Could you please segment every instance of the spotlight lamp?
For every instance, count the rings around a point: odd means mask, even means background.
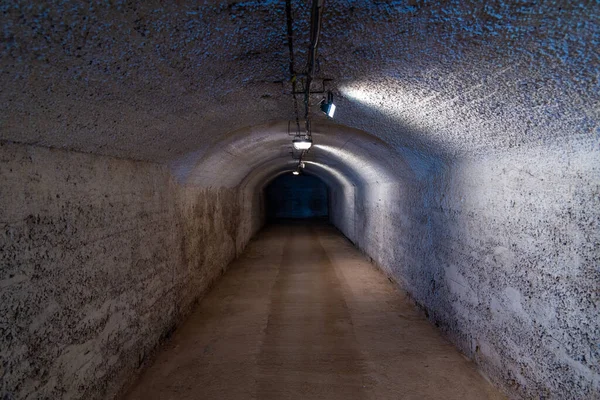
[[[321,107],[321,111],[323,111],[328,117],[333,118],[336,108],[335,104],[333,102],[333,96],[332,92],[328,92],[327,97],[327,98],[322,100]]]
[[[293,141],[293,145],[296,150],[309,150],[312,145],[312,139],[306,137],[304,138],[295,138]]]

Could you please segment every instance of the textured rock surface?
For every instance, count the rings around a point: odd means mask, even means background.
[[[181,187],[174,183],[165,166],[17,145],[2,145],[0,149],[0,265],[0,349],[3,398],[110,398],[144,365],[160,342],[169,335],[211,283],[236,255],[236,245],[242,249],[248,238],[235,232],[240,221],[237,190],[213,190]]]
[[[214,143],[227,132],[277,119],[293,118],[289,81],[284,1],[271,1],[140,2],[12,1],[3,2],[0,114],[3,125],[0,138],[10,140],[153,161],[167,161]],[[335,79],[330,86],[338,95],[337,122],[367,131],[398,147],[417,147],[436,154],[454,154],[496,147],[503,148],[573,136],[588,136],[597,132],[598,73],[600,34],[600,8],[595,0],[572,2],[559,1],[519,2],[464,0],[349,1],[327,0],[320,48],[319,77]],[[306,58],[309,12],[306,1],[293,2],[297,70],[303,69]]]
[[[436,248],[433,275],[435,288],[428,299],[436,313],[431,319],[442,321],[442,327],[466,353],[479,360],[489,374],[509,384],[511,390],[527,398],[545,397],[567,399],[596,398],[600,395],[600,292],[600,248],[600,166],[597,152],[538,148],[490,156],[460,162],[442,174],[433,207],[428,210],[433,224],[431,231]],[[421,275],[421,295],[426,299],[426,280]]]

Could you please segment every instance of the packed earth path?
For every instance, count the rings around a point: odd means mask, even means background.
[[[461,355],[421,314],[397,286],[372,264],[342,235],[329,224],[316,222],[288,222],[267,226],[249,245],[245,252],[235,261],[157,356],[154,363],[131,389],[127,399],[370,399],[500,399],[505,398],[479,374],[474,364]]]

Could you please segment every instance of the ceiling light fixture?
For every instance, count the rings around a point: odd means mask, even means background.
[[[293,145],[296,150],[307,150],[311,148],[312,144],[312,139],[308,137],[304,137],[306,138],[297,138],[293,139]]]
[[[333,96],[332,92],[328,92],[327,97],[327,99],[323,99],[321,105],[321,109],[328,117],[333,118],[336,108],[335,104],[333,102]]]

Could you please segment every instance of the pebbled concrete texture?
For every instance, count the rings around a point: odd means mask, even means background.
[[[184,187],[176,184],[165,166],[13,144],[3,144],[0,148],[0,265],[0,314],[1,398],[41,398],[88,399],[113,398],[151,360],[156,347],[169,336],[211,284],[224,270],[249,238],[236,232],[240,219],[237,190],[215,190]]]
[[[0,116],[3,123],[1,139],[144,160],[169,161],[215,143],[227,133],[275,120],[293,118],[289,69],[284,2],[273,1],[137,2],[21,1],[13,0],[2,3],[2,23]],[[599,94],[597,88],[600,8],[595,0],[523,2],[460,0],[353,1],[327,0],[320,46],[319,77],[335,79],[330,85],[339,104],[336,122],[369,132],[394,146],[417,148],[428,153],[454,155],[495,148],[507,148],[577,135],[587,137],[597,132]],[[297,71],[305,66],[310,11],[306,1],[293,0]]]
[[[439,244],[433,264],[440,268],[433,275],[436,287],[431,296],[436,314],[433,319],[445,321],[442,326],[464,351],[480,361],[486,370],[525,398],[538,397],[572,399],[600,397],[600,326],[598,322],[600,275],[599,265],[600,221],[600,171],[597,152],[538,147],[508,154],[492,155],[460,162],[441,175],[443,186],[433,204],[440,210],[429,209],[433,217],[433,241]]]

